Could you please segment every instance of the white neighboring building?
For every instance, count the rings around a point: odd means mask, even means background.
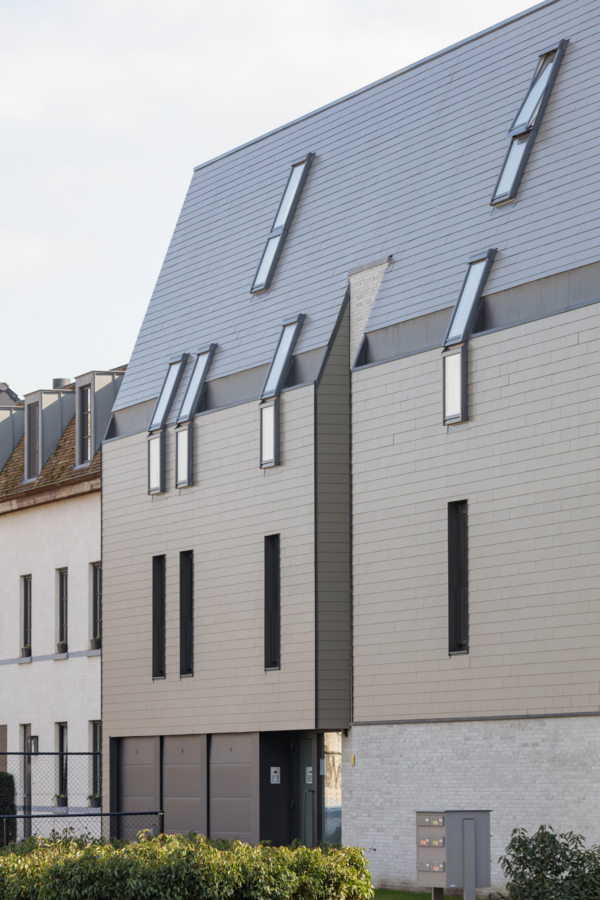
[[[69,769],[59,771],[58,759],[42,755],[59,751],[86,752],[101,749],[101,444],[123,373],[119,370],[87,373],[73,381],[55,380],[53,389],[33,392],[21,403],[9,389],[0,392],[0,657],[0,765],[15,774],[17,807],[42,813],[54,809],[56,794],[65,793],[70,811],[88,806],[87,796],[99,789],[99,768],[94,767],[91,757],[69,758]],[[40,753],[35,762],[40,777],[34,777],[29,800],[23,757],[10,756],[32,748]]]

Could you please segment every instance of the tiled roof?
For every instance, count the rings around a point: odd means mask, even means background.
[[[21,494],[58,484],[77,483],[83,480],[88,480],[92,475],[99,476],[101,472],[101,448],[97,452],[89,467],[74,471],[76,443],[75,415],[58,443],[37,480],[25,485],[21,483],[24,471],[24,437],[22,437],[0,474],[0,498],[10,495]]]

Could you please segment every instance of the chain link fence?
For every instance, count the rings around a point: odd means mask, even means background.
[[[33,752],[0,752],[0,842],[4,845],[13,841],[22,841],[33,835],[41,837],[66,836],[97,839],[102,837],[135,840],[141,830],[156,834],[163,832],[162,811],[121,813],[103,813],[101,808],[102,786],[102,758],[100,752]]]

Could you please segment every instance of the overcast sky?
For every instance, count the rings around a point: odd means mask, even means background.
[[[365,0],[185,0],[0,0],[0,154],[2,159],[0,205],[0,290],[3,330],[0,357],[0,377],[20,395],[52,384],[53,377],[67,377],[127,363],[192,173],[193,166],[533,5],[524,0]]]

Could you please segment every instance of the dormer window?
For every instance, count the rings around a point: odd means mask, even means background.
[[[312,152],[292,165],[289,177],[255,275],[251,289],[252,294],[268,290],[273,276],[296,210],[305,183],[314,157]]]
[[[91,449],[92,432],[91,431],[91,386],[87,385],[79,389],[79,415],[78,419],[79,437],[79,461],[81,465],[90,462],[92,454]]]
[[[491,205],[498,205],[515,199],[548,102],[563,57],[569,40],[563,40],[539,54],[533,77],[526,95],[516,115],[508,134],[510,142],[503,165],[494,190]]]
[[[39,402],[27,404],[27,439],[26,468],[25,479],[29,480],[37,478],[40,471],[40,443]]]
[[[170,409],[179,385],[180,380],[189,354],[183,353],[169,360],[167,371],[149,426],[148,441],[148,494],[161,494],[166,490],[165,477],[165,428]]]
[[[204,391],[206,379],[217,347],[214,343],[196,352],[190,377],[181,405],[177,419],[177,426],[175,434],[176,443],[175,478],[175,487],[180,488],[193,486],[193,441],[194,429],[193,418],[197,410]]]

